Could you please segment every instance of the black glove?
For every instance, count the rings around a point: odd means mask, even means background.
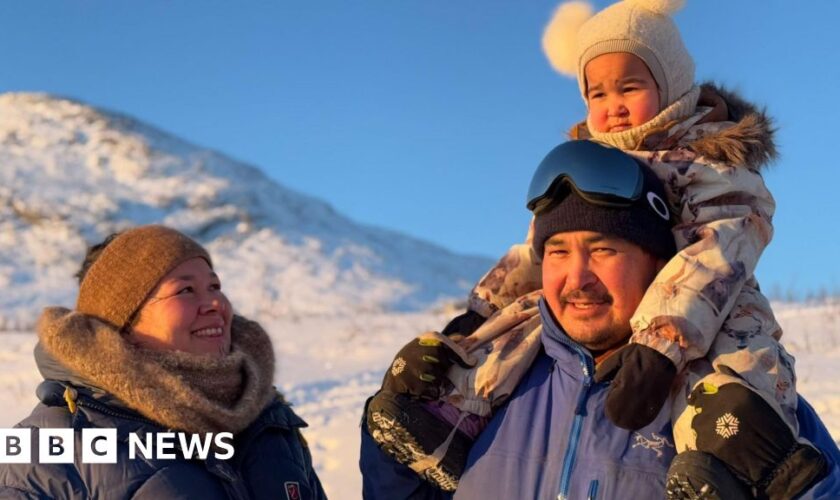
[[[688,399],[689,404],[693,405],[698,413],[693,417],[692,428],[695,432],[697,449],[714,455],[728,466],[743,480],[770,499],[794,498],[824,476],[827,471],[824,457],[814,447],[799,443],[788,426],[771,406],[757,393],[737,383],[730,383],[717,387],[707,384],[701,384],[693,390]]]
[[[452,319],[444,328],[441,332],[442,335],[449,337],[455,335],[459,335],[463,337],[467,337],[476,331],[487,319],[475,311],[468,309],[466,312]]]
[[[401,394],[407,394],[425,399],[433,400],[438,398],[451,384],[446,377],[447,370],[456,362],[465,369],[469,367],[454,351],[439,340],[434,338],[423,337],[413,339],[399,351],[384,377],[382,389]]]
[[[670,359],[652,348],[634,343],[621,348],[596,367],[595,381],[599,383],[612,379],[605,405],[606,416],[617,426],[625,429],[636,430],[648,425],[655,419],[668,397],[676,372],[676,367]]]

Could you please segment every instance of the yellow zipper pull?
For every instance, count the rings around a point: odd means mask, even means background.
[[[75,402],[77,395],[77,391],[69,387],[66,387],[63,395],[66,402],[69,410],[71,414],[75,414],[77,410],[77,406]]]

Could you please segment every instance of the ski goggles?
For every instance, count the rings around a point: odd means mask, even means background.
[[[571,188],[586,201],[598,205],[621,207],[630,206],[642,196],[644,180],[644,175],[637,161],[619,149],[606,146],[587,140],[577,140],[564,143],[556,147],[542,160],[532,178],[527,196],[527,208],[536,214],[564,198]]]

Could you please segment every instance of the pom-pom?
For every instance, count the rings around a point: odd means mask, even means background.
[[[685,4],[685,0],[625,0],[626,2],[661,15],[669,16],[683,8]]]
[[[545,29],[542,39],[542,47],[545,54],[552,67],[561,74],[575,78],[577,77],[578,64],[577,43],[579,29],[593,14],[593,7],[585,1],[571,1],[559,5]]]

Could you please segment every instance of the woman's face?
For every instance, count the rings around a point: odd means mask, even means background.
[[[221,281],[203,258],[193,258],[181,264],[164,276],[138,311],[137,319],[130,332],[129,338],[132,343],[154,350],[174,350],[197,354],[212,354],[222,356],[230,352],[232,309],[230,303],[221,290]]]

